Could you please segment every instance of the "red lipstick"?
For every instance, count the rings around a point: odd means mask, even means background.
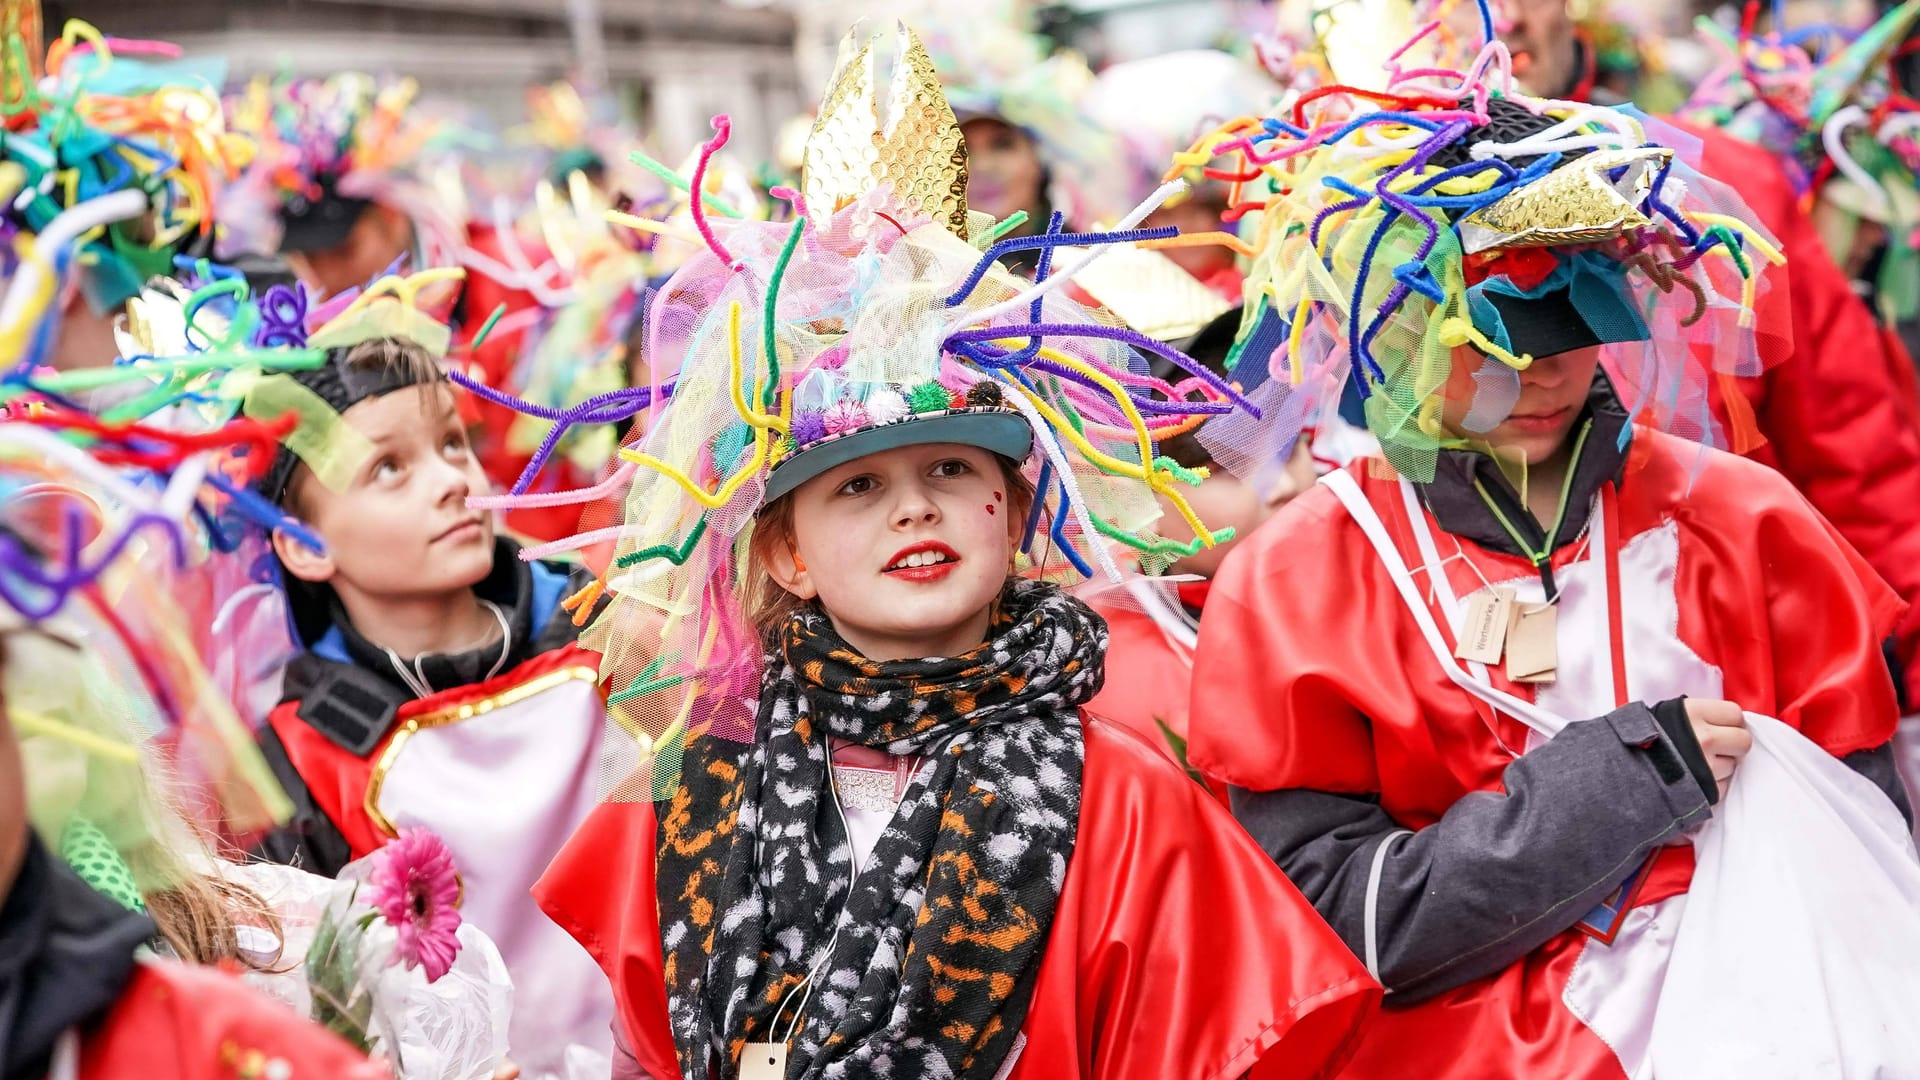
[[[942,579],[953,571],[962,559],[949,545],[938,541],[924,541],[904,548],[894,554],[883,567],[883,574],[898,579],[917,582],[930,582]]]

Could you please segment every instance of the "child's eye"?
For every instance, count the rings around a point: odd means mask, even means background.
[[[443,443],[442,453],[448,456],[464,456],[468,450],[467,441],[463,433],[455,433],[447,436]]]
[[[877,482],[870,476],[855,476],[846,482],[838,489],[838,494],[845,495],[861,495],[869,493],[877,487]]]
[[[960,459],[947,459],[936,464],[933,471],[935,476],[942,478],[953,478],[965,475],[972,471],[968,463]]]
[[[374,464],[370,475],[374,481],[384,481],[399,475],[401,470],[397,461],[392,458],[383,458]]]

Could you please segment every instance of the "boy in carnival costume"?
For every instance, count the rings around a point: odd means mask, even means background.
[[[565,567],[520,559],[518,545],[495,535],[491,513],[467,507],[467,499],[489,493],[441,366],[450,331],[412,306],[422,276],[384,279],[309,337],[296,325],[289,344],[324,351],[319,367],[266,377],[247,393],[249,414],[300,416],[260,484],[260,492],[311,529],[320,546],[286,528],[273,533],[273,546],[299,648],[261,742],[297,809],[292,822],[261,845],[261,855],[326,875],[392,841],[403,826],[423,826],[443,837],[464,871],[464,915],[495,939],[514,978],[518,1000],[510,1052],[531,1077],[569,1075],[570,1062],[603,1068],[610,1003],[592,968],[534,908],[526,890],[596,801],[592,777],[626,741],[609,737],[605,710],[594,685],[599,659],[576,644],[578,629],[562,602],[578,588]]]
[[[1178,548],[1145,531],[1180,472],[1152,454],[1151,434],[1229,405],[1226,387],[1209,377],[1206,401],[1183,402],[1126,347],[1166,348],[1108,323],[994,266],[1008,251],[1057,243],[1131,241],[1142,207],[1114,233],[988,243],[994,225],[966,208],[963,142],[923,47],[904,32],[885,117],[876,114],[872,46],[848,48],[809,141],[800,220],[788,223],[698,221],[711,246],[672,277],[650,313],[649,359],[674,390],[628,457],[628,525],[606,587],[616,598],[597,626],[614,706],[649,736],[650,762],[575,836],[538,887],[544,907],[604,965],[619,1003],[621,1034],[641,1072],[689,1079],[845,1075],[991,1077],[1326,1075],[1337,1068],[1373,1001],[1373,986],[1212,800],[1144,741],[1079,709],[1100,685],[1105,628],[1084,605],[1037,577],[1110,563],[1095,530],[1162,562]]]
[[[1196,659],[1192,763],[1233,787],[1234,812],[1388,988],[1387,1007],[1346,1075],[1361,1077],[1647,1076],[1652,1016],[1694,866],[1684,831],[1708,819],[1749,745],[1742,708],[1780,718],[1905,805],[1888,749],[1896,708],[1878,647],[1902,605],[1857,555],[1775,472],[1658,430],[1709,431],[1708,380],[1757,373],[1776,298],[1758,272],[1776,254],[1728,189],[1686,168],[1659,135],[1615,110],[1541,102],[1515,94],[1497,43],[1463,76],[1425,71],[1393,81],[1376,109],[1339,90],[1247,129],[1246,158],[1271,164],[1261,251],[1246,294],[1285,322],[1284,345],[1241,362],[1270,363],[1277,397],[1352,375],[1386,458],[1333,473],[1242,545],[1219,578]]]

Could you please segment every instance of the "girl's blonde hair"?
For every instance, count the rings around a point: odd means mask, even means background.
[[[796,596],[780,585],[767,569],[778,559],[792,560],[795,554],[793,501],[791,492],[763,508],[747,540],[747,558],[740,593],[745,615],[771,649],[780,633],[795,614],[814,602]],[[1006,482],[1010,523],[1024,523],[1036,497],[1034,487],[1021,470],[1019,463],[995,454]]]
[[[194,964],[211,965],[232,961],[252,971],[275,972],[290,970],[299,960],[278,955],[264,958],[240,948],[238,931],[241,926],[260,927],[279,939],[284,931],[278,915],[253,890],[214,875],[191,874],[173,888],[144,894],[143,900],[163,939],[178,958]]]

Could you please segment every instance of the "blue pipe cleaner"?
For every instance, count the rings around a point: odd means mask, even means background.
[[[233,509],[245,518],[269,532],[284,531],[310,550],[321,553],[326,551],[324,541],[304,524],[248,486],[235,484],[211,469],[205,480],[233,500]]]
[[[1021,552],[1031,555],[1033,542],[1044,506],[1045,492],[1049,490],[1052,474],[1052,462],[1043,455],[1036,491],[1036,496],[1029,509],[1020,547]]]

